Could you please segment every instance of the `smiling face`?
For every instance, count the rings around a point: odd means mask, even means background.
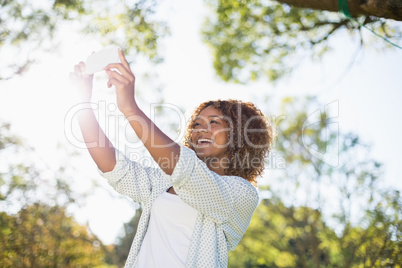
[[[193,130],[191,136],[191,144],[197,154],[199,158],[203,159],[214,158],[217,160],[221,160],[225,155],[228,144],[228,134],[229,132],[228,125],[224,119],[223,113],[217,109],[212,106],[208,106],[200,112],[193,124]]]
[[[229,175],[242,177],[255,185],[257,177],[261,176],[275,135],[273,129],[264,115],[253,103],[236,100],[214,100],[201,103],[194,111],[191,116],[186,132],[183,145],[194,150],[200,159],[204,161],[209,168],[220,175]],[[219,163],[215,163],[215,160],[219,160]],[[212,157],[213,162],[209,161]]]

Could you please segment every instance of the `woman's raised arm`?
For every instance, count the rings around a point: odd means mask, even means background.
[[[112,144],[99,125],[91,106],[90,102],[92,95],[92,87],[93,75],[89,75],[85,74],[85,63],[81,62],[74,67],[74,72],[69,75],[79,90],[78,94],[82,103],[84,104],[77,114],[79,124],[85,143],[92,158],[98,167],[103,172],[112,171],[116,163],[115,150]]]
[[[108,87],[115,86],[117,98],[117,104],[119,109],[127,119],[140,140],[141,140],[153,158],[164,172],[171,175],[180,155],[180,146],[165,134],[148,118],[138,106],[135,99],[135,77],[128,63],[123,54],[122,50],[119,50],[119,56],[122,63],[109,64],[105,69],[109,77],[108,83]]]

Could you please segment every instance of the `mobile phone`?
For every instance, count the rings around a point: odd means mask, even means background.
[[[115,46],[115,47],[104,49],[91,55],[87,57],[86,62],[86,66],[85,73],[90,74],[92,74],[99,71],[102,71],[108,64],[113,63],[118,63],[120,62],[118,53],[119,47]]]

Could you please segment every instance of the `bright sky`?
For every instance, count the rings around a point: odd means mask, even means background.
[[[402,112],[402,77],[401,73],[402,51],[397,49],[389,51],[378,51],[368,48],[358,56],[355,65],[348,69],[357,47],[357,42],[351,43],[349,34],[345,33],[332,40],[334,51],[325,56],[323,61],[317,62],[306,61],[292,76],[284,79],[275,86],[264,81],[245,86],[224,83],[215,77],[210,51],[202,42],[199,33],[205,10],[202,0],[195,1],[175,0],[174,2],[164,3],[163,13],[170,14],[169,19],[172,35],[165,41],[161,51],[166,59],[164,64],[152,70],[146,63],[140,60],[132,67],[137,77],[137,87],[143,100],[142,107],[149,112],[149,105],[159,99],[154,89],[148,87],[152,84],[140,80],[141,73],[150,72],[158,74],[158,81],[153,83],[162,86],[165,103],[178,105],[187,113],[204,100],[222,98],[236,98],[255,102],[263,110],[268,110],[264,105],[263,98],[268,95],[278,100],[287,95],[295,96],[317,93],[323,105],[335,102],[339,104],[339,115],[338,120],[341,132],[352,131],[358,133],[363,140],[373,144],[372,157],[384,163],[386,168],[384,183],[402,189],[402,183],[398,176],[401,172],[399,155],[402,150],[402,142],[399,135],[402,131],[400,116]],[[45,55],[39,64],[35,65],[22,77],[18,77],[0,84],[0,119],[12,123],[12,130],[26,139],[26,143],[35,148],[39,156],[50,166],[55,168],[62,165],[67,161],[78,169],[72,181],[76,189],[91,189],[91,179],[99,181],[104,187],[109,187],[97,173],[95,166],[85,150],[80,149],[81,156],[72,158],[65,155],[75,150],[71,139],[78,144],[79,135],[75,120],[71,119],[71,110],[74,104],[73,91],[68,82],[68,74],[77,62],[83,60],[92,52],[102,48],[99,41],[74,34],[72,29],[66,27],[63,31],[60,50],[56,53]],[[88,220],[92,230],[106,243],[113,243],[123,223],[132,217],[135,207],[126,201],[111,199],[107,191],[98,190],[93,196],[88,198],[86,209],[77,213],[77,218],[83,223]],[[106,86],[104,75],[98,73],[95,84],[94,100],[105,100],[107,104],[114,102],[114,96]],[[364,36],[376,42],[384,42],[367,32]],[[57,150],[57,144],[63,144],[62,150]],[[324,107],[312,107],[313,111]],[[125,133],[119,133],[124,138]]]

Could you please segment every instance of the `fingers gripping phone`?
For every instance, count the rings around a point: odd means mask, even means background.
[[[86,62],[86,66],[85,73],[90,74],[92,74],[96,72],[104,70],[104,69],[108,64],[113,63],[118,63],[120,62],[118,53],[119,47],[111,47],[113,48],[104,49],[91,55],[87,57]]]

